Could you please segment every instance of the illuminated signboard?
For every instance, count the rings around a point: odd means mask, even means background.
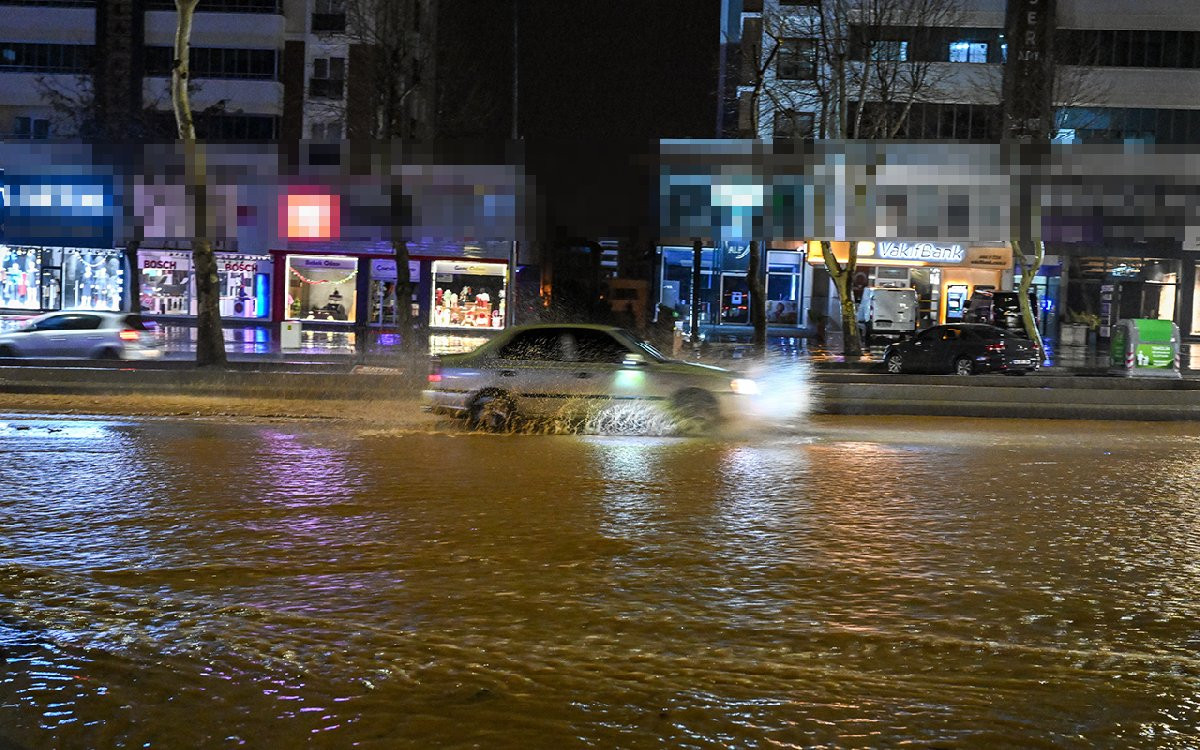
[[[288,240],[326,240],[337,239],[340,233],[340,205],[339,196],[322,193],[301,193],[288,193],[280,202],[281,214],[280,223]]]
[[[10,176],[3,199],[7,212],[3,225],[8,242],[30,244],[93,247],[112,247],[114,231],[114,208],[111,183],[108,178],[83,176],[69,177]]]
[[[929,242],[918,242],[914,243],[887,241],[877,243],[878,258],[893,260],[918,261],[937,263],[961,263],[966,257],[966,251],[963,245],[957,244],[940,244]]]

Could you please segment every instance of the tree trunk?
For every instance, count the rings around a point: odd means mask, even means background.
[[[857,325],[855,304],[852,291],[854,273],[857,260],[857,248],[854,242],[849,242],[848,258],[845,266],[840,265],[834,255],[831,242],[821,240],[821,246],[824,262],[838,292],[841,311],[841,323],[843,339],[843,355],[847,357],[857,357],[862,355],[862,348]]]
[[[1014,257],[1021,273],[1021,281],[1018,287],[1019,302],[1023,324],[1027,335],[1037,348],[1040,361],[1045,362],[1045,349],[1043,339],[1037,327],[1036,321],[1029,298],[1029,291],[1044,259],[1044,243],[1037,241],[1030,241],[1028,250],[1032,250],[1032,254],[1027,254],[1020,240],[1013,240]]]
[[[751,340],[752,348],[757,355],[761,356],[765,354],[767,329],[766,316],[766,294],[763,282],[762,261],[763,251],[760,244],[757,240],[751,240],[750,245],[747,277],[749,290],[749,304],[750,320],[753,330]]]
[[[421,351],[427,342],[427,338],[418,331],[412,315],[412,287],[409,271],[409,254],[406,240],[393,240],[393,245],[396,261],[397,279],[394,291],[395,296],[396,324],[401,337],[401,345],[404,352],[415,353]]]
[[[137,314],[142,312],[140,296],[141,283],[141,275],[138,263],[138,251],[141,243],[137,240],[131,240],[125,243],[124,253],[129,271],[128,283],[126,285],[128,297],[128,311]]]
[[[196,364],[201,367],[225,365],[227,361],[219,308],[219,278],[211,241],[208,237],[210,226],[207,187],[207,168],[203,146],[197,143],[188,91],[190,38],[193,16],[198,0],[176,0],[178,15],[171,85],[172,101],[179,135],[184,151],[187,200],[193,210],[194,236],[192,244],[193,265],[197,298],[197,329]]]

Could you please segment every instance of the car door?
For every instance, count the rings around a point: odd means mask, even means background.
[[[57,314],[48,316],[40,320],[31,328],[22,332],[19,337],[14,338],[14,342],[22,356],[38,358],[56,356],[53,352],[61,339],[62,329],[68,318],[68,314]]]
[[[103,347],[105,333],[101,327],[103,319],[100,315],[81,313],[67,314],[58,333],[51,337],[53,353],[47,356],[85,358],[91,356]]]
[[[956,360],[965,354],[969,354],[970,342],[969,338],[965,336],[962,328],[958,326],[944,326],[931,349],[931,369],[937,372],[953,372]]]
[[[906,370],[916,372],[928,372],[933,366],[937,352],[937,345],[941,343],[942,326],[936,326],[920,332],[911,342],[903,356]]]
[[[637,365],[625,365],[635,351],[606,330],[580,329],[572,331],[569,339],[571,360],[575,365],[574,377],[579,394],[590,401],[637,400],[646,397],[645,377],[632,377],[631,372],[644,370],[645,355],[641,355],[642,362]]]
[[[547,416],[557,413],[569,397],[576,395],[572,369],[574,363],[567,362],[566,332],[559,328],[536,328],[520,332],[498,349],[495,358],[490,364],[491,375],[490,384],[512,395],[517,409],[521,414]]]

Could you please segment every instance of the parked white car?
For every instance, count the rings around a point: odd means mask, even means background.
[[[759,392],[756,382],[723,368],[669,359],[635,335],[623,329],[608,326],[542,324],[509,329],[471,353],[434,357],[423,396],[429,410],[465,417],[472,426],[495,430],[507,428],[517,417],[561,417],[616,403],[666,408],[675,418],[690,426],[706,429],[750,406],[749,399]]]
[[[71,310],[44,314],[34,318],[18,329],[0,333],[0,358],[75,358],[137,360],[157,359],[163,355],[157,337],[148,327],[139,315],[127,313],[100,311]]]

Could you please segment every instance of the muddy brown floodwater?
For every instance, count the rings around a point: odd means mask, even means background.
[[[0,748],[211,747],[623,747],[1196,747],[1200,742],[1200,427],[1164,424],[821,418],[796,431],[718,439],[618,436],[478,435],[411,415],[379,413],[373,418],[325,420],[0,415]]]

